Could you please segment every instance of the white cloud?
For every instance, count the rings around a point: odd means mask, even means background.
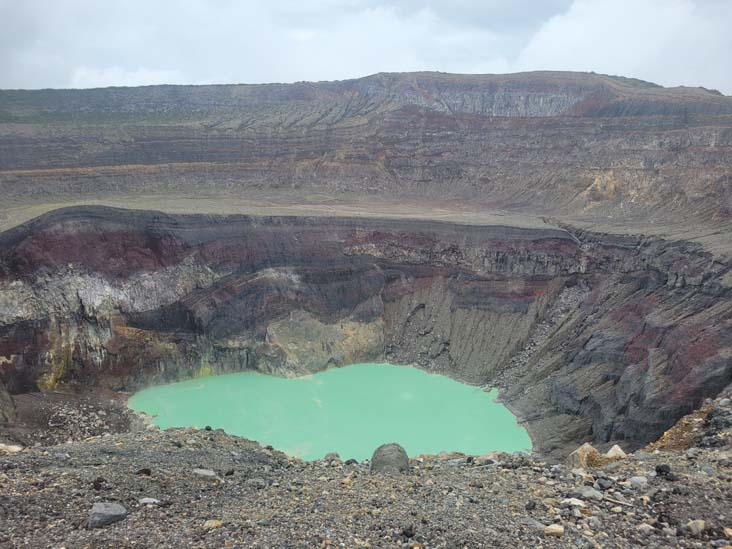
[[[307,0],[104,0],[0,0],[0,87],[58,87],[172,83],[282,82],[352,78],[382,71],[440,70],[450,72],[505,72],[542,69],[587,70],[639,77],[665,84],[706,85],[732,94],[732,71],[728,70],[732,36],[725,27],[732,23],[732,0]]]
[[[732,92],[732,74],[729,55],[732,50],[732,35],[726,30],[732,19],[732,2],[709,0],[705,2],[686,0],[615,0],[611,2],[596,0],[576,0],[566,13],[557,15],[545,22],[523,49],[514,65],[517,70],[546,69],[592,71],[640,78],[667,85],[704,85]]]

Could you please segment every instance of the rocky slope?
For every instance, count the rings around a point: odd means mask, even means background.
[[[341,82],[215,86],[159,86],[89,90],[0,91],[0,192],[9,200],[29,203],[92,195],[97,197],[128,193],[193,193],[224,191],[240,195],[246,191],[287,192],[306,197],[320,191],[331,195],[361,193],[398,198],[412,197],[439,202],[448,198],[472,204],[575,219],[629,219],[660,223],[685,223],[728,231],[732,204],[732,99],[702,88],[664,88],[646,82],[592,74],[540,72],[510,75],[382,74]]]
[[[292,376],[354,362],[384,359],[418,366],[477,384],[500,384],[505,402],[526,421],[538,453],[558,455],[585,439],[602,444],[620,441],[633,448],[654,440],[675,422],[732,381],[729,268],[696,245],[550,229],[462,226],[433,222],[336,218],[217,216],[173,216],[160,213],[88,207],[59,210],[0,235],[0,372],[11,393],[90,385],[127,391],[154,383],[210,373],[251,369]]]
[[[732,406],[728,397],[709,403],[681,448],[644,451],[596,466],[589,463],[552,465],[529,457],[493,453],[483,456],[446,455],[413,457],[405,473],[370,472],[370,464],[330,455],[316,462],[303,462],[252,442],[214,430],[145,430],[124,434],[94,436],[85,441],[27,450],[0,458],[0,480],[4,489],[0,504],[0,545],[18,547],[407,547],[411,548],[466,547],[729,547],[732,539],[732,452]],[[666,444],[680,440],[670,432]]]

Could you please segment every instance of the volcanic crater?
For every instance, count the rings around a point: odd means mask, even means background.
[[[475,385],[499,387],[501,399],[528,428],[537,454],[557,459],[584,441],[636,449],[652,441],[732,382],[732,299],[729,252],[732,149],[732,99],[700,88],[665,88],[641,81],[601,75],[543,72],[512,75],[381,74],[343,82],[250,86],[159,86],[94,90],[0,91],[0,224],[0,401],[6,433],[28,394],[80,387],[129,392],[155,384],[216,373],[252,370],[289,377],[354,363],[380,361],[412,365]]]

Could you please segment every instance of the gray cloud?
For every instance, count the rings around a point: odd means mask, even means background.
[[[544,69],[584,70],[638,77],[667,85],[703,85],[732,94],[732,71],[728,70],[732,36],[726,29],[732,21],[732,2],[726,0],[307,0],[25,0],[0,0],[0,88],[81,87],[174,83],[281,82],[353,78],[381,71],[439,70],[449,72],[507,72]]]

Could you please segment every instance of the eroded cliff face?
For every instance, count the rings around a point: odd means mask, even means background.
[[[682,415],[729,384],[732,374],[732,296],[727,266],[690,244],[543,229],[464,226],[433,222],[335,218],[176,215],[86,207],[58,210],[0,235],[0,373],[11,394],[78,383],[130,390],[154,383],[213,373],[254,369],[280,375],[296,375],[360,361],[383,360],[415,365],[473,383],[501,385],[505,402],[525,420],[539,452],[553,453],[586,438],[601,442],[625,440],[633,447],[654,439]]]

